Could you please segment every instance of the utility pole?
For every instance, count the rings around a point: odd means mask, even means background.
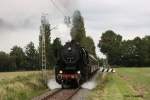
[[[48,14],[44,14],[41,16],[41,20],[40,33],[40,42],[41,40],[40,46],[41,50],[40,48],[41,52],[41,56],[40,54],[41,58],[41,62],[42,72],[43,78],[46,84],[47,82],[47,78],[48,80],[47,75],[47,70],[46,72],[47,68],[47,59],[48,61],[47,57],[47,53],[48,51],[47,50],[48,46],[47,48],[48,44],[47,45],[48,41],[50,44],[50,40],[46,39],[49,38],[52,30],[56,29],[57,26],[56,26],[51,29],[50,26],[49,22],[47,16],[48,18]]]
[[[46,71],[47,67],[47,62],[46,49],[46,31],[47,33],[46,27],[50,27],[50,24],[49,23],[46,15],[42,15],[41,20],[40,32],[41,38],[41,56],[42,60],[41,58],[42,62],[41,60],[42,68],[42,70],[43,78],[45,82],[46,84],[47,82],[47,75]]]

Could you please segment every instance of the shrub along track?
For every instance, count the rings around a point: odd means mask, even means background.
[[[77,95],[75,94],[81,89],[79,88],[75,89],[57,89],[53,91],[50,91],[45,93],[40,96],[34,98],[31,100],[70,100],[74,97],[73,96]]]

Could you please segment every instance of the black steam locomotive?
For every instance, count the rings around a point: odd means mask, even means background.
[[[59,58],[57,62],[57,66],[55,68],[55,74],[56,82],[60,84],[61,84],[62,88],[64,88],[64,85],[69,85],[77,87],[81,84],[89,79],[93,74],[93,73],[97,71],[98,69],[99,68],[97,59],[92,55],[88,54],[87,50],[84,48],[80,46],[80,44],[74,41],[70,41],[72,42],[67,42],[62,48],[59,53]]]

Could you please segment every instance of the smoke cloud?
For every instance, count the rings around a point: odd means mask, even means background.
[[[61,85],[58,84],[55,79],[50,79],[52,80],[49,80],[47,84],[50,90],[52,90],[56,89],[61,88]]]
[[[101,72],[99,70],[91,79],[83,84],[82,85],[81,87],[85,89],[89,89],[90,90],[94,89],[97,85],[97,80]]]

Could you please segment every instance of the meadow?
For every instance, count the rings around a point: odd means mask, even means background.
[[[150,68],[116,68],[116,73],[105,73],[103,79],[99,79],[98,82],[98,84],[96,88],[92,90],[92,91],[89,96],[89,100],[150,100]]]
[[[96,88],[92,90],[89,96],[88,100],[150,100],[150,68],[116,68],[116,73],[105,73],[97,79],[98,84]],[[46,91],[48,91],[47,85],[43,83],[43,80],[42,75],[40,71],[28,71],[26,72],[1,72],[0,75],[0,100],[29,100],[33,98],[33,97],[41,94]],[[51,77],[53,73],[52,74],[51,70],[49,74],[48,72],[49,78]]]
[[[36,96],[46,91],[47,91],[47,86],[48,85],[44,84],[42,74],[40,71],[29,71],[25,72],[1,72],[0,75],[0,100],[29,100],[35,96]],[[49,76],[51,73],[50,71]]]

